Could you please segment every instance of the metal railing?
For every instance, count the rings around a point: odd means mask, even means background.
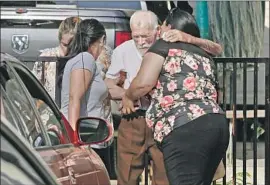
[[[222,179],[212,183],[214,184],[225,185],[229,184],[238,185],[238,184],[245,185],[249,184],[258,185],[270,185],[270,73],[270,63],[269,58],[214,58],[217,66],[217,77],[219,81],[219,99],[220,105],[226,113],[227,118],[230,123],[231,139],[229,147],[226,156],[223,158],[226,169],[226,176]],[[147,185],[151,179],[149,175],[148,167],[147,167],[144,176],[143,184]],[[37,59],[40,61],[47,61],[56,62],[55,58],[49,57],[44,57]],[[56,101],[59,106],[60,100],[59,94],[60,89],[56,87]],[[146,167],[149,161],[146,157]]]
[[[226,112],[227,117],[230,122],[232,130],[231,138],[233,142],[228,146],[232,148],[232,184],[241,184],[245,185],[249,183],[255,185],[270,185],[270,160],[269,162],[270,154],[270,130],[269,126],[270,122],[269,116],[270,106],[269,92],[270,88],[269,76],[270,66],[269,58],[216,58],[215,61],[217,63],[218,71],[217,77],[221,83],[220,86],[220,104]],[[259,154],[258,144],[261,144],[264,139],[264,165],[262,164],[258,165],[258,160],[263,160],[262,154]],[[239,163],[243,165],[237,165],[238,154],[237,146],[242,143],[242,159]],[[249,158],[247,158],[248,154],[247,145],[251,141],[252,150]],[[228,178],[224,177],[222,184],[225,185]],[[229,156],[224,156],[224,164]],[[251,162],[253,164],[248,167],[247,161]],[[241,171],[237,173],[237,168],[243,169]],[[250,130],[251,137],[247,137]],[[262,171],[264,171],[264,183],[263,180],[263,176]],[[227,151],[231,151],[229,147]]]

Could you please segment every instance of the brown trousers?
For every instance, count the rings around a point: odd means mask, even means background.
[[[137,185],[137,180],[142,173],[145,167],[144,162],[144,155],[147,150],[150,154],[153,162],[152,161],[153,174],[152,185],[169,185],[167,178],[165,169],[164,165],[163,156],[161,152],[157,147],[153,139],[153,135],[151,129],[148,128],[146,124],[145,118],[141,117],[140,118],[127,121],[126,119],[122,119],[120,125],[118,129],[118,138],[117,155],[118,177],[118,185]]]

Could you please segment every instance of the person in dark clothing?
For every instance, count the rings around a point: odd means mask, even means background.
[[[194,13],[193,12],[193,8],[189,5],[188,1],[177,1],[177,7],[182,10],[188,12],[190,14]]]
[[[158,17],[161,23],[162,25],[162,23],[165,19],[169,11],[167,3],[167,1],[146,1],[147,9],[155,13]],[[184,11],[186,11],[191,14],[193,13],[193,8],[189,5],[188,1],[177,1],[177,4],[175,5],[176,4],[172,1],[170,1],[170,4],[171,8],[175,8],[177,6],[180,9]]]
[[[154,43],[145,55],[140,69],[136,77],[126,91],[122,101],[123,107],[123,112],[133,112],[133,102],[142,96],[150,92],[152,98],[150,106],[146,114],[146,120],[147,124],[153,131],[154,139],[161,150],[163,154],[166,171],[170,185],[210,185],[212,181],[217,168],[228,147],[229,137],[229,129],[225,114],[219,106],[217,102],[217,83],[215,78],[216,68],[213,59],[203,49],[191,44],[180,42],[171,43],[160,39]],[[193,16],[185,11],[175,8],[170,11],[161,28],[161,32],[165,32],[170,29],[177,29],[196,37],[200,37],[200,31]]]

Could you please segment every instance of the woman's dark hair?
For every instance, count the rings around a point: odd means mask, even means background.
[[[88,20],[84,20],[78,25],[77,32],[71,42],[71,43],[68,48],[68,58],[73,57],[82,52],[83,52],[87,51],[90,45],[94,43],[103,36],[107,37],[106,36],[106,32],[104,27],[98,20],[94,19],[86,19]]]
[[[178,8],[174,8],[170,10],[165,20],[166,21],[166,25],[168,25],[170,24],[172,29],[176,29],[184,32],[196,37],[200,37],[200,31],[195,19],[192,15],[187,12],[182,10]]]
[[[62,89],[62,82],[63,74],[65,66],[69,59],[73,58],[74,57],[80,53],[83,52],[87,51],[90,45],[94,43],[104,35],[106,40],[106,32],[104,27],[98,20],[94,19],[87,19],[89,20],[84,20],[79,23],[77,29],[77,30],[71,42],[68,47],[68,52],[67,56],[58,58],[57,67],[57,82],[56,82],[59,89]]]

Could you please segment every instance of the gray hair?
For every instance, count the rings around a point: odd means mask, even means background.
[[[145,10],[140,10],[133,13],[133,14],[130,19],[130,27],[132,27],[132,25],[141,28],[156,29],[158,26],[158,18],[156,14],[151,11]]]

